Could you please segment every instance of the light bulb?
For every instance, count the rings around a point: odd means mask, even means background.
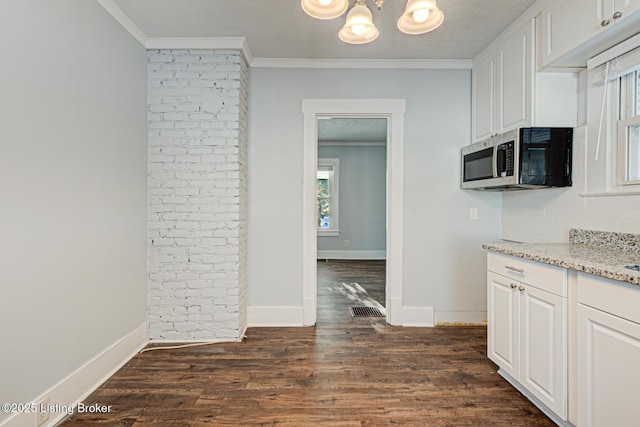
[[[326,6],[330,4],[334,0],[318,0],[318,1],[322,6]]]
[[[430,9],[418,9],[414,11],[412,15],[414,20],[419,23],[425,22],[428,18],[430,13]]]
[[[363,34],[366,28],[365,25],[352,25],[351,27],[351,31],[356,35],[360,35]]]

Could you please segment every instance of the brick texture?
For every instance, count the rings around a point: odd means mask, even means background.
[[[148,206],[149,336],[151,340],[170,340],[183,341],[239,338],[246,326],[247,286],[247,66],[240,52],[215,50],[157,50],[148,52],[148,108],[149,132]]]

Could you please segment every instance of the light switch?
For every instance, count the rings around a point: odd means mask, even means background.
[[[470,208],[469,214],[470,220],[475,221],[479,220],[478,219],[478,208]]]

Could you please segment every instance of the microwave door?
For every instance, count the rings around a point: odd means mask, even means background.
[[[493,178],[495,166],[494,163],[494,147],[491,147],[477,151],[474,151],[470,153],[463,155],[463,182],[468,183],[475,181],[479,181]]]
[[[479,149],[471,146],[463,150],[462,161],[462,177],[461,188],[484,189],[504,185],[504,178],[499,177],[498,166],[496,159],[496,146],[491,146]]]

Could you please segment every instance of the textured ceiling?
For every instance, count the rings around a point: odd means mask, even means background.
[[[318,119],[318,142],[323,143],[331,142],[346,143],[360,142],[365,143],[381,143],[386,142],[387,136],[387,119],[383,118],[333,118],[329,119]]]
[[[485,47],[529,7],[533,4],[536,0],[439,0],[438,5],[445,14],[445,21],[441,27],[430,33],[415,36],[405,35],[396,28],[396,22],[406,6],[406,0],[386,0],[382,11],[377,11],[372,0],[366,2],[373,12],[374,22],[381,32],[378,39],[366,45],[351,45],[341,42],[336,35],[344,23],[345,15],[334,20],[324,21],[314,19],[305,14],[298,0],[113,0],[147,37],[246,37],[254,58],[352,59],[471,59]]]

